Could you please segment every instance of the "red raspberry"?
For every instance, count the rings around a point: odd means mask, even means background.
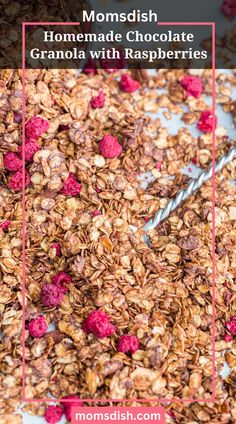
[[[56,256],[60,257],[62,255],[61,251],[61,247],[60,243],[56,242],[52,244],[51,247],[53,250],[54,248],[56,252]]]
[[[135,91],[140,88],[140,83],[137,81],[133,79],[127,74],[123,74],[121,77],[121,79],[119,85],[121,90],[128,93],[131,93]]]
[[[199,98],[202,93],[203,89],[202,82],[201,78],[200,78],[196,76],[186,75],[180,82],[181,86],[186,90],[187,94],[196,98]]]
[[[172,418],[173,418],[175,421],[176,417],[173,411],[172,410],[168,410],[170,411],[167,411],[167,414]]]
[[[106,158],[113,158],[117,157],[121,154],[122,150],[122,146],[119,143],[117,138],[110,135],[105,135],[101,140],[99,144],[99,150],[102,155]]]
[[[43,336],[46,332],[48,328],[48,325],[43,315],[38,315],[37,317],[32,319],[28,324],[28,327],[29,333],[32,337],[39,338]]]
[[[94,210],[92,214],[94,216],[92,217],[100,216],[102,214],[101,211],[97,210]]]
[[[213,117],[212,112],[208,110],[203,112],[202,113],[199,120],[197,125],[199,130],[200,130],[205,133],[208,133],[213,131],[214,130],[215,130],[217,122],[217,118],[215,116],[214,128],[213,125]]]
[[[163,162],[162,161],[158,161],[160,162],[157,162],[155,166],[158,171],[160,171],[162,167]]]
[[[87,62],[84,69],[82,70],[87,74],[94,75],[96,72],[96,64],[94,60],[94,59],[89,58]]]
[[[55,424],[59,422],[61,419],[63,414],[63,410],[61,406],[57,405],[50,405],[48,406],[47,407],[44,416],[45,419],[47,423],[51,424]]]
[[[230,321],[226,322],[226,326],[227,330],[231,333],[231,335],[235,336],[236,334],[236,316],[235,316],[233,317],[232,317]]]
[[[60,403],[64,408],[64,412],[67,420],[70,421],[71,421],[72,417],[72,407],[79,406],[83,406],[83,402],[80,399],[78,395],[70,395],[62,398],[62,399],[67,400],[67,399],[71,401],[70,402],[62,401]]]
[[[22,167],[22,161],[15,152],[7,152],[4,156],[3,164],[5,169],[12,172],[17,171]]]
[[[38,116],[34,116],[27,122],[26,127],[26,134],[27,138],[31,138],[35,139],[39,137],[42,134],[46,132],[49,128],[49,122],[45,119],[42,118]]]
[[[62,194],[68,196],[75,196],[79,194],[82,188],[82,186],[76,179],[75,175],[72,173],[70,173],[70,174],[66,181],[64,181],[63,187],[61,191]]]
[[[53,284],[44,284],[41,291],[41,301],[44,306],[49,307],[59,306],[63,300],[64,294],[60,287],[57,286]]]
[[[234,0],[224,0],[221,6],[221,10],[224,15],[228,17],[235,18],[236,16],[236,1]]]
[[[224,338],[225,342],[229,342],[233,340],[233,337],[232,336],[227,334],[227,336],[226,334]]]
[[[64,293],[68,292],[67,291],[67,287],[63,284],[67,284],[71,283],[71,277],[66,273],[62,271],[60,271],[53,277],[52,282],[54,284]]]
[[[82,325],[82,329],[87,333],[91,333],[96,337],[100,339],[110,336],[116,331],[116,328],[110,322],[110,318],[107,313],[102,311],[96,310],[94,310],[89,314],[83,322]]]
[[[101,90],[100,90],[98,95],[92,98],[90,102],[91,107],[94,109],[98,108],[102,108],[104,106],[105,100],[105,93]]]
[[[7,231],[9,226],[11,223],[11,221],[9,220],[7,220],[3,222],[0,226],[5,233]]]
[[[31,162],[33,159],[34,155],[39,149],[39,147],[37,143],[34,139],[27,139],[25,143],[25,159],[27,162]],[[23,149],[21,145],[18,150],[18,151],[22,157],[22,151]]]
[[[138,339],[136,336],[132,335],[125,335],[121,336],[119,340],[118,339],[117,349],[119,352],[128,353],[132,353],[136,352],[139,348],[140,344]]]
[[[19,191],[21,191],[23,186],[23,179],[22,170],[19,170],[12,175],[9,180],[9,188],[16,192]],[[26,169],[25,174],[25,188],[29,186],[30,182],[30,175],[28,171]]]

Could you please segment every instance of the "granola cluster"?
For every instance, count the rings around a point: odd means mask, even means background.
[[[203,168],[209,167],[212,159],[212,116],[206,97],[212,90],[212,71],[205,71],[161,70],[151,76],[145,70],[131,72],[98,70],[94,72],[78,74],[75,70],[26,70],[26,136],[35,145],[26,150],[25,201],[26,236],[26,327],[25,331],[26,399],[40,399],[49,397],[74,399],[82,405],[83,399],[92,399],[115,400],[122,405],[124,399],[148,399],[153,406],[158,399],[209,399],[212,395],[212,187],[209,181],[163,223],[149,233],[150,245],[144,243],[142,227],[148,219],[183,187],[190,179],[180,171],[191,162]],[[0,423],[21,423],[21,416],[14,414],[20,405],[22,366],[21,328],[22,308],[21,279],[22,255],[22,168],[17,166],[22,159],[21,136],[22,84],[20,71],[1,71],[0,124],[0,235],[1,262],[0,327],[3,334],[1,342],[0,401]],[[235,199],[236,190],[231,181],[236,179],[235,160],[216,177],[216,399],[216,403],[166,403],[166,422],[235,422],[236,408],[234,397],[235,371],[234,339],[236,307],[234,299],[236,218]],[[235,116],[235,103],[231,93],[236,84],[236,71],[229,74],[217,71],[217,101],[225,111]],[[70,420],[71,409],[67,402],[54,408],[41,403],[24,405],[24,410],[34,415],[45,416],[46,422],[57,422],[64,412]],[[224,128],[218,124],[216,130],[216,157],[227,151],[231,143]],[[160,118],[152,115],[158,111],[170,122],[174,114],[181,115],[183,125],[175,135]],[[225,358],[232,370],[224,382],[220,374]],[[139,176],[148,172],[151,179],[145,180],[146,190]],[[201,129],[197,136],[193,136],[192,127]]]

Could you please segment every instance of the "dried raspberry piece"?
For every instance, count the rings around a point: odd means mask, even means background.
[[[128,353],[132,353],[136,352],[139,348],[140,344],[138,338],[134,335],[123,335],[123,337],[122,335],[118,341],[117,348],[117,349],[119,352]]]
[[[224,15],[228,17],[235,18],[236,16],[236,1],[234,0],[224,0],[221,6],[221,10]]]
[[[208,133],[213,131],[214,130],[215,130],[217,122],[217,118],[215,116],[214,124],[214,128],[213,125],[213,116],[212,112],[208,110],[203,112],[202,113],[199,120],[197,125],[199,130],[200,130],[205,133]]]
[[[29,322],[27,327],[29,331],[29,333],[32,337],[39,338],[43,336],[46,332],[48,328],[48,325],[44,316],[42,315],[38,315],[38,316],[34,318]]]
[[[61,191],[62,194],[68,196],[75,196],[79,194],[82,188],[82,186],[76,179],[75,175],[72,173],[71,172],[66,181],[64,181],[63,187]]]
[[[18,171],[22,166],[22,161],[16,153],[12,152],[7,152],[4,156],[3,162],[4,168],[11,172]]]
[[[87,333],[91,333],[96,337],[100,339],[107,337],[112,335],[116,330],[115,326],[111,324],[110,319],[110,318],[107,313],[102,311],[96,310],[94,310],[89,314],[83,322],[82,325],[82,329]]]
[[[9,226],[11,223],[11,221],[9,220],[7,220],[3,222],[0,226],[5,233],[7,231]]]
[[[51,248],[56,250],[56,256],[60,257],[62,254],[61,250],[61,246],[60,243],[56,242],[52,244],[51,247]]]
[[[65,415],[67,420],[70,421],[71,421],[72,417],[72,407],[79,406],[83,406],[83,403],[78,395],[70,395],[62,398],[62,399],[66,401],[62,401],[59,403],[63,406]],[[69,400],[67,403],[66,400]]]
[[[21,169],[13,174],[9,180],[9,188],[16,192],[19,191],[21,191],[23,186],[23,174]],[[25,172],[25,188],[29,186],[30,182],[30,175],[28,171],[26,169]]]
[[[31,138],[35,139],[39,137],[42,134],[46,132],[49,128],[49,122],[45,119],[42,118],[38,116],[34,116],[27,122],[26,127],[26,134],[27,138]]]
[[[71,278],[68,274],[63,271],[60,271],[53,277],[52,282],[54,284],[64,293],[68,292],[67,291],[67,287],[63,284],[70,284],[71,282]]]
[[[233,317],[232,317],[230,321],[226,322],[226,327],[227,329],[233,336],[236,335],[236,316],[235,316]]]
[[[105,135],[101,140],[99,144],[99,150],[102,155],[106,158],[113,158],[117,157],[121,154],[122,150],[122,146],[119,143],[117,138],[110,135]]]
[[[227,336],[226,334],[224,338],[225,342],[229,342],[233,340],[233,337],[232,336],[227,334]]]
[[[61,420],[63,413],[63,409],[61,406],[57,405],[50,405],[48,406],[47,407],[44,416],[45,419],[47,423],[51,424],[55,424],[59,422]]]
[[[34,139],[27,139],[25,143],[25,159],[27,162],[31,162],[33,159],[34,155],[39,149],[39,147],[37,143]],[[22,158],[22,154],[23,148],[21,145],[18,150]]]
[[[101,108],[104,106],[105,100],[105,92],[104,94],[103,90],[100,90],[98,95],[92,98],[90,102],[90,106],[94,109]]]
[[[197,158],[195,157],[194,156],[191,160],[191,161],[193,164],[197,164]]]
[[[41,301],[44,306],[49,307],[59,306],[61,303],[63,299],[64,295],[63,291],[57,285],[51,284],[44,284],[41,291]]]
[[[127,74],[123,74],[121,77],[121,79],[119,85],[121,90],[128,93],[131,93],[135,91],[140,88],[140,83],[136,80],[134,80],[131,76]]]
[[[94,59],[89,58],[83,70],[86,74],[94,75],[96,72],[96,64],[94,60]]]
[[[180,82],[181,86],[185,89],[188,95],[193,96],[196,98],[199,98],[202,93],[203,89],[202,80],[197,76],[186,75]]]
[[[158,171],[160,171],[162,167],[163,162],[162,161],[158,161],[160,162],[157,162],[155,166]]]
[[[173,418],[175,421],[176,417],[173,411],[172,410],[168,410],[170,411],[167,411],[167,414],[172,418]]]
[[[102,214],[101,211],[97,210],[94,210],[92,214],[94,216],[92,217],[100,216]]]

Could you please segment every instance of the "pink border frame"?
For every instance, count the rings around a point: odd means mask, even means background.
[[[23,172],[22,207],[22,334],[21,338],[22,346],[22,401],[30,403],[36,402],[40,403],[47,402],[63,402],[63,399],[42,398],[43,399],[27,399],[25,396],[25,374],[26,370],[25,349],[25,279],[26,275],[25,262],[25,228],[26,224],[25,217],[25,111],[26,107],[25,96],[25,32],[26,26],[39,25],[80,25],[80,22],[22,22],[22,147]],[[215,307],[215,278],[216,274],[215,269],[215,193],[216,189],[215,170],[215,130],[212,133],[212,165],[213,169],[212,182],[212,398],[190,399],[170,399],[166,398],[152,399],[83,399],[83,402],[93,403],[110,402],[117,402],[121,403],[130,402],[137,402],[141,403],[147,402],[151,403],[155,402],[160,403],[197,403],[201,402],[208,403],[214,403],[216,399],[216,378],[215,355],[215,320],[216,316]],[[212,30],[212,99],[213,125],[215,129],[216,104],[216,81],[215,44],[216,40],[215,27],[215,22],[157,22],[161,26],[167,25],[171,26],[174,25],[179,26],[183,25],[194,26],[211,26]]]

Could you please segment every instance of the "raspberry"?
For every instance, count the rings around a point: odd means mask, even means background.
[[[23,174],[21,169],[13,174],[9,180],[9,188],[16,192],[19,191],[21,191],[23,186]],[[28,171],[26,169],[25,174],[25,189],[30,183],[30,175]]]
[[[25,143],[25,159],[27,162],[31,162],[33,159],[34,155],[39,149],[39,147],[37,143],[34,139],[27,139]],[[23,148],[21,145],[18,150],[22,158],[22,152]]]
[[[228,17],[235,18],[236,16],[236,1],[234,0],[224,0],[221,6],[221,10],[224,15]]]
[[[63,284],[67,284],[71,283],[71,278],[69,275],[62,271],[60,271],[53,277],[52,282],[54,284],[64,293],[68,292],[67,291],[67,287]]]
[[[117,138],[110,135],[105,135],[101,140],[99,144],[99,150],[102,155],[106,158],[113,158],[117,157],[121,154],[122,150],[122,146],[119,143]]]
[[[61,404],[64,408],[64,412],[67,420],[71,422],[72,416],[71,417],[72,411],[72,407],[79,406],[83,406],[83,402],[80,399],[78,395],[70,395],[62,398],[62,399],[67,400],[67,399],[72,401],[69,402],[63,401],[60,402]]]
[[[44,284],[41,291],[41,301],[44,306],[49,307],[59,306],[63,300],[64,294],[60,287],[56,286],[58,285],[50,284]]]
[[[229,342],[233,340],[233,337],[232,336],[227,334],[227,336],[226,334],[224,338],[225,342]]]
[[[212,112],[208,110],[203,112],[202,113],[199,120],[197,125],[199,130],[200,130],[205,133],[207,133],[211,132],[216,129],[215,128],[217,123],[217,119],[215,116],[214,128],[213,125],[213,117]]]
[[[75,196],[79,194],[82,188],[82,186],[76,179],[75,175],[72,173],[70,173],[70,174],[66,181],[64,181],[63,187],[61,191],[62,194],[68,196]]]
[[[31,138],[35,139],[39,137],[42,134],[46,132],[49,128],[49,122],[45,119],[42,118],[38,116],[34,116],[27,122],[26,127],[26,134],[27,138]]]
[[[84,321],[83,320],[82,327],[83,331],[87,333],[91,333],[96,337],[100,339],[110,336],[116,331],[116,328],[110,322],[110,318],[107,313],[102,311],[96,310],[94,310],[88,315]]]
[[[92,217],[100,216],[102,214],[101,211],[97,210],[94,210],[92,214],[94,216]]]
[[[155,166],[158,171],[160,171],[163,163],[164,162],[160,161],[158,162],[157,162]]]
[[[22,161],[15,152],[7,152],[4,156],[3,164],[5,169],[12,172],[17,171],[22,167]]]
[[[29,322],[28,327],[29,333],[32,337],[39,338],[43,336],[46,332],[48,327],[48,325],[43,315],[39,315],[35,318],[34,318]]]
[[[128,93],[131,93],[135,91],[140,88],[140,83],[137,81],[133,79],[127,74],[123,74],[121,77],[121,79],[119,85],[121,90]]]
[[[60,257],[62,255],[61,251],[61,247],[60,243],[55,242],[55,244],[54,242],[51,246],[52,249],[55,249],[56,252],[56,256]]]
[[[187,94],[196,98],[199,98],[202,93],[203,89],[201,78],[200,78],[196,76],[186,75],[180,82],[181,86],[186,90]]]
[[[123,335],[123,337],[122,335],[118,341],[117,348],[117,349],[119,352],[128,353],[132,353],[136,352],[139,348],[140,344],[139,345],[139,341],[136,336],[132,335]]]
[[[90,102],[91,107],[94,109],[98,108],[102,108],[104,106],[105,100],[105,95],[103,91],[101,90],[100,90],[98,95],[92,98]]]
[[[5,233],[7,231],[9,226],[11,223],[11,221],[9,220],[7,220],[3,222],[0,226]]]
[[[61,419],[63,414],[63,410],[61,406],[57,405],[50,405],[48,406],[47,407],[44,416],[45,419],[47,423],[51,424],[55,424],[59,422]]]
[[[226,322],[226,326],[227,330],[232,334],[230,335],[236,335],[236,316],[232,317],[230,321]]]
[[[90,58],[87,62],[83,70],[86,74],[94,75],[96,72],[96,64],[94,60]]]

